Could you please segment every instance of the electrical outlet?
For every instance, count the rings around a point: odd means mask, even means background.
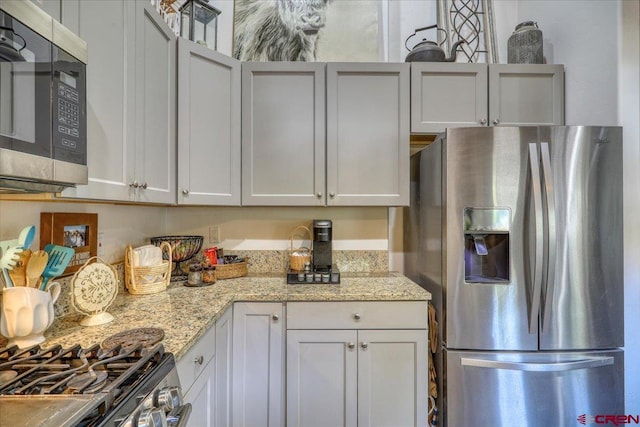
[[[103,245],[104,243],[104,232],[98,232],[97,235],[97,256],[100,257],[104,257],[105,255],[105,249]]]
[[[209,242],[210,244],[215,243],[219,243],[220,241],[220,227],[216,225],[217,226],[210,226],[209,229]]]

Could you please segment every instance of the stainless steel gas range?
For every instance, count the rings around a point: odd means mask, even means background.
[[[65,427],[72,426],[180,427],[186,425],[192,405],[183,403],[181,389],[173,355],[165,352],[161,343],[149,348],[144,348],[140,345],[129,347],[116,346],[110,349],[104,349],[97,345],[84,349],[78,345],[67,348],[56,346],[48,348],[33,347],[21,350],[15,347],[0,348],[0,427],[39,426]]]

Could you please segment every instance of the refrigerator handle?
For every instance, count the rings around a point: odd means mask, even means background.
[[[574,370],[595,368],[614,364],[614,358],[610,356],[604,357],[587,357],[580,360],[564,362],[540,363],[512,362],[471,358],[461,358],[461,366],[521,371],[540,372],[562,372]]]
[[[549,142],[541,142],[541,153],[545,191],[547,211],[547,234],[548,250],[546,256],[547,273],[545,283],[545,291],[544,304],[542,308],[542,324],[541,328],[543,334],[548,326],[550,321],[551,303],[553,299],[553,290],[555,283],[556,249],[556,217],[554,188],[551,167],[549,146]]]
[[[531,308],[529,314],[529,334],[538,334],[538,320],[540,308],[540,304],[542,284],[544,237],[543,210],[538,149],[536,143],[529,143],[529,158],[531,174],[531,185],[534,203],[535,227],[535,260],[533,282],[533,289],[531,301]]]

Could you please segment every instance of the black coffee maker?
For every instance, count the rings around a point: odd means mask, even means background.
[[[332,220],[313,220],[313,227],[312,258],[312,263],[304,268],[303,272],[289,270],[287,274],[287,283],[292,284],[311,284],[315,283],[336,284],[340,284],[340,274],[337,268],[333,263],[332,258]]]

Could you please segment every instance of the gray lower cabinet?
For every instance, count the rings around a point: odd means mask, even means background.
[[[354,427],[359,426],[427,426],[427,349],[426,302],[306,302],[287,304],[287,425],[292,427],[313,425]]]
[[[240,185],[241,179],[240,160],[240,118],[240,62],[234,59],[183,38],[178,38],[178,189],[177,200],[178,204],[202,205],[240,205]]]
[[[438,63],[411,63],[411,133],[438,133],[449,127],[483,126],[564,125],[564,67],[560,65],[534,64],[488,64]]]
[[[215,368],[215,415],[215,427],[226,427],[231,426],[231,407],[232,385],[232,365],[233,311],[230,307],[216,322],[215,329],[215,345],[216,349]]]
[[[86,41],[89,47],[89,62],[87,66],[87,127],[89,184],[62,192],[62,196],[92,199],[162,203],[176,203],[176,37],[147,0],[94,0],[90,1],[62,0],[62,22]]]
[[[381,206],[407,205],[408,201],[409,181],[408,169],[409,153],[409,63],[299,63],[265,62],[267,63],[242,63],[242,205]]]
[[[284,410],[284,307],[282,303],[235,303],[233,317],[233,375],[232,398],[232,426],[251,427],[281,427],[285,425]]]

